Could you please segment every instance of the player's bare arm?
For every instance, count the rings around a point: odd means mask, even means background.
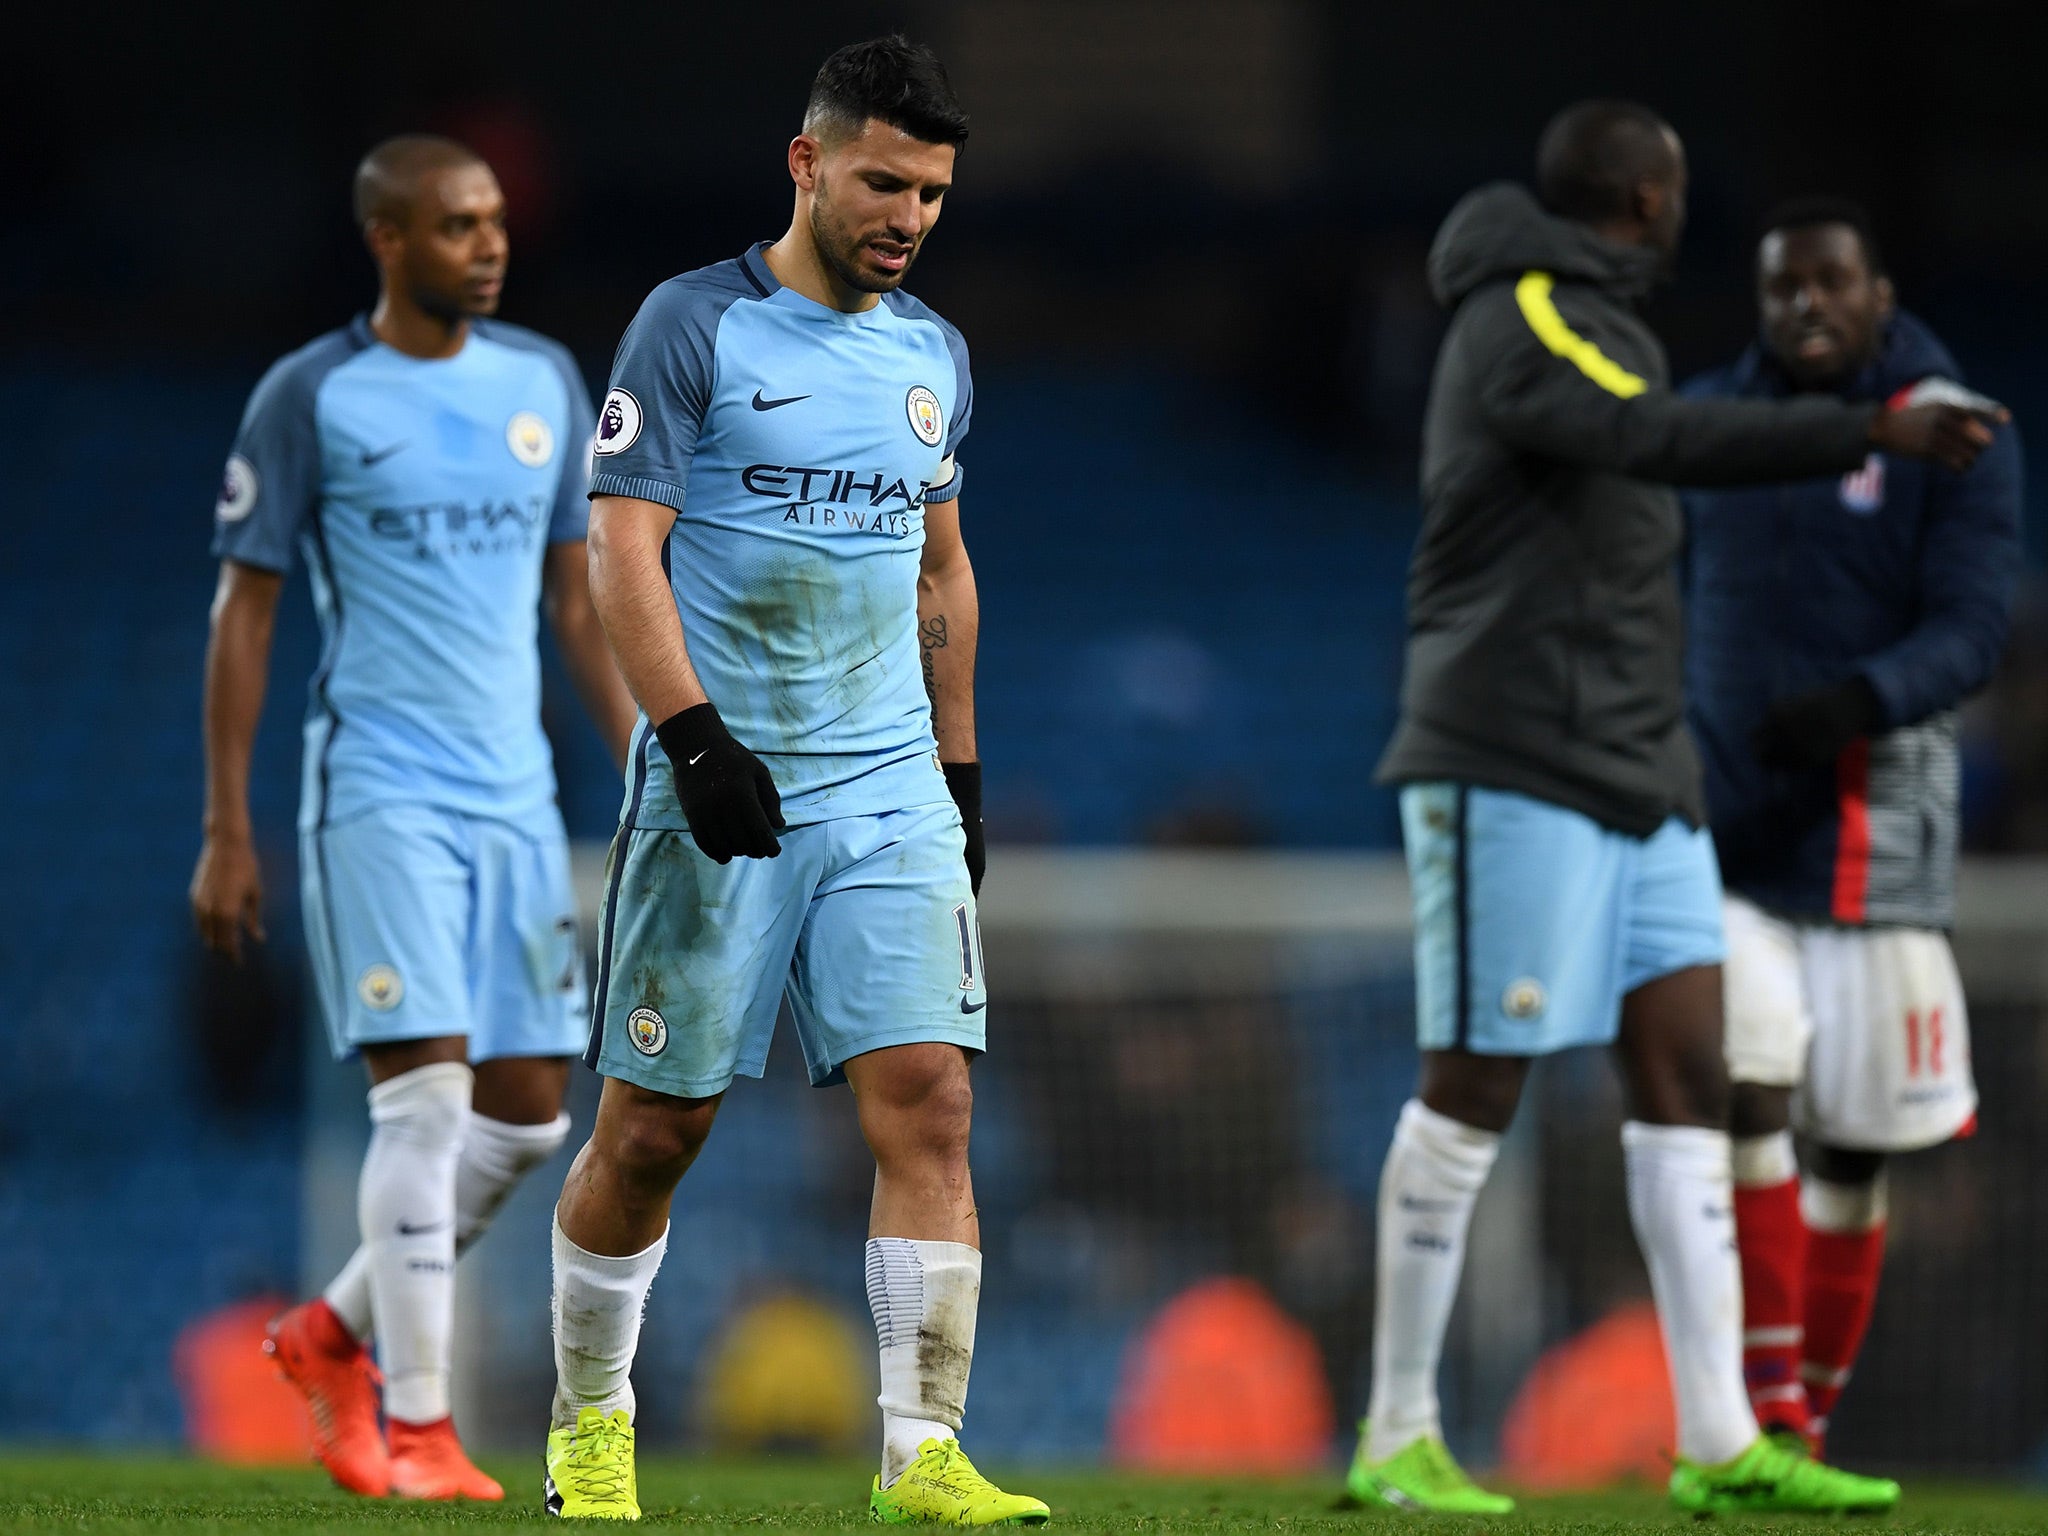
[[[964,763],[978,760],[974,711],[974,671],[979,625],[978,599],[973,570],[961,532],[958,500],[926,505],[924,542],[918,584],[918,620],[924,684],[931,699],[934,730],[942,763]]]
[[[623,677],[652,724],[674,771],[677,795],[692,834],[704,854],[722,865],[735,857],[776,857],[781,851],[774,833],[784,825],[778,792],[763,761],[730,735],[690,662],[679,613],[661,559],[661,549],[676,518],[673,508],[639,498],[604,495],[593,499],[588,540],[591,598]]]
[[[923,682],[931,703],[934,731],[946,784],[961,813],[971,890],[978,896],[986,866],[981,770],[975,735],[973,684],[979,622],[978,597],[971,563],[961,534],[958,498],[926,505],[926,541],[921,554],[918,587],[918,627]]]
[[[189,890],[195,920],[205,944],[240,961],[243,933],[261,943],[266,937],[262,920],[262,886],[248,802],[250,760],[265,693],[276,609],[284,578],[277,573],[229,560],[223,561],[212,608],[205,672],[203,715],[206,785],[202,847]]]
[[[635,719],[635,702],[615,662],[592,597],[587,544],[580,540],[552,543],[546,553],[543,574],[543,606],[571,679],[615,761],[624,768]]]
[[[677,515],[672,508],[639,498],[602,495],[593,498],[587,545],[588,585],[592,603],[625,684],[654,723],[709,700],[689,659],[680,619],[659,554]]]

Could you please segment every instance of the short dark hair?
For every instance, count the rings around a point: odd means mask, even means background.
[[[420,177],[428,172],[486,162],[465,144],[439,135],[407,134],[388,138],[374,147],[359,164],[353,184],[353,206],[358,226],[366,226],[373,218],[403,224]]]
[[[1774,207],[1765,220],[1758,242],[1774,233],[1836,225],[1845,226],[1855,234],[1862,248],[1867,267],[1874,278],[1888,275],[1885,263],[1869,213],[1863,205],[1848,198],[1830,195],[1812,195],[1787,200]]]
[[[1641,181],[1666,174],[1670,170],[1669,125],[1659,115],[1641,104],[1624,100],[1598,99],[1577,102],[1553,116],[1539,139],[1536,163],[1537,193],[1545,209],[1562,217],[1588,223],[1627,216],[1631,211],[1633,194]]]
[[[878,119],[925,143],[964,146],[970,129],[942,63],[930,48],[894,34],[843,47],[825,60],[812,85],[804,119],[804,131],[820,138],[856,137],[869,119]]]

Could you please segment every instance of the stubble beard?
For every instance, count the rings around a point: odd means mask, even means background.
[[[913,249],[901,273],[877,273],[861,267],[858,257],[864,241],[832,219],[825,198],[820,195],[813,198],[810,221],[814,244],[839,281],[853,291],[878,294],[892,292],[899,287],[914,263],[917,252]]]

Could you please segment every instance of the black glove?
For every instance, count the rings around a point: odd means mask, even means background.
[[[949,791],[960,812],[966,839],[965,856],[972,892],[978,897],[986,867],[986,849],[982,810],[982,766],[979,761],[941,764]]]
[[[677,797],[694,840],[705,855],[723,866],[735,857],[773,858],[782,851],[774,833],[786,825],[781,813],[779,793],[764,762],[730,735],[713,703],[708,702],[679,712],[654,728],[672,767]]]
[[[1856,739],[1876,733],[1883,725],[1882,704],[1868,679],[1859,674],[1842,682],[1780,699],[1771,704],[1750,740],[1757,759],[1768,767],[1787,770],[1813,769],[1830,764]]]

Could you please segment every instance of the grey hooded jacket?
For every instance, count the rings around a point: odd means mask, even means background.
[[[1408,643],[1399,722],[1377,772],[1380,782],[1445,780],[1510,790],[1575,810],[1618,832],[1647,837],[1674,813],[1697,825],[1705,818],[1699,763],[1683,718],[1681,618],[1675,564],[1684,526],[1673,485],[1741,484],[1843,472],[1863,464],[1875,405],[1812,395],[1789,400],[1683,399],[1671,392],[1664,350],[1633,307],[1656,278],[1657,253],[1606,241],[1583,225],[1548,215],[1524,187],[1499,183],[1471,193],[1447,217],[1429,255],[1429,276],[1437,300],[1454,312],[1435,366],[1421,449],[1423,522],[1408,578]]]

